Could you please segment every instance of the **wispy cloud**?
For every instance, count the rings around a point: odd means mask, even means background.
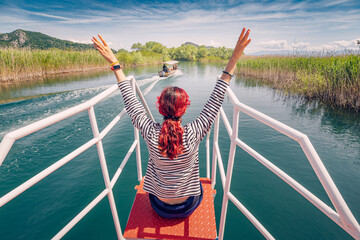
[[[293,48],[303,50],[308,50],[310,47],[310,43],[308,42],[298,42],[300,43],[295,43],[290,46]]]
[[[210,46],[217,47],[221,46],[221,44],[217,42],[213,41],[215,40],[210,40],[209,45]]]
[[[60,16],[53,15],[44,13],[36,12],[28,11],[29,16],[30,15],[33,15],[40,16],[48,18],[60,19],[61,20],[72,21],[72,19]]]
[[[281,50],[286,51],[299,51],[297,50],[306,51],[320,51],[327,50],[331,51],[346,50],[350,50],[354,51],[358,50],[357,39],[352,39],[354,40],[348,40],[333,41],[318,45],[312,45],[308,42],[304,42],[290,43],[288,41],[284,40],[273,41],[263,42],[257,43],[256,46],[260,51],[277,51]]]
[[[343,49],[351,50],[355,50],[359,49],[357,45],[357,39],[360,39],[360,36],[359,38],[347,41],[346,40],[334,41],[328,43],[313,47],[314,50],[321,50],[325,49],[332,50],[345,50]]]
[[[70,38],[68,39],[67,40],[78,43],[91,44],[93,44],[91,40],[81,40]],[[109,41],[107,44],[111,45],[110,44]]]
[[[322,1],[321,4],[322,6],[329,7],[339,5],[350,3],[352,2],[348,0],[324,0],[326,1]]]
[[[288,49],[288,44],[286,40],[270,40],[272,41],[265,42],[261,42],[257,44],[257,46],[264,49],[279,50],[283,50]]]
[[[353,35],[360,31],[360,3],[356,0],[280,1],[259,0],[248,2],[241,2],[233,0],[225,2],[213,1],[155,1],[151,4],[140,1],[130,1],[122,2],[81,0],[72,3],[59,0],[56,4],[44,3],[29,4],[24,6],[8,0],[4,0],[0,5],[0,32],[21,28],[25,25],[30,30],[41,31],[60,38],[73,39],[87,39],[91,35],[100,31],[106,35],[114,44],[114,48],[124,47],[129,49],[134,42],[143,42],[151,40],[156,40],[170,47],[189,41],[200,43],[208,43],[219,46],[233,47],[235,41],[239,31],[244,26],[251,27],[253,40],[249,48],[253,52],[265,49],[308,49],[323,46],[345,46],[334,42],[353,41],[357,36]],[[297,39],[296,43],[291,43],[293,39]]]

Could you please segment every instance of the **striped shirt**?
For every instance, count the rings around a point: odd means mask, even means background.
[[[129,80],[121,81],[118,85],[123,97],[126,110],[132,120],[135,127],[139,130],[147,145],[149,153],[149,158],[144,183],[144,190],[158,197],[170,199],[192,196],[197,196],[201,194],[199,179],[199,159],[198,155],[199,145],[203,138],[210,129],[217,115],[222,104],[228,83],[220,79],[218,80],[210,97],[200,114],[195,120],[183,126],[184,130],[183,136],[183,145],[184,149],[182,154],[172,160],[161,155],[158,145],[159,137],[162,126],[162,124],[152,121],[147,115],[146,111],[133,92]]]

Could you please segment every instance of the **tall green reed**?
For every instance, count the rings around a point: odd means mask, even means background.
[[[360,55],[353,54],[330,56],[275,56],[253,57],[245,57],[238,62],[239,70],[239,74],[262,78],[266,82],[277,88],[283,89],[290,94],[300,94],[308,98],[316,98],[328,103],[332,106],[360,111]]]

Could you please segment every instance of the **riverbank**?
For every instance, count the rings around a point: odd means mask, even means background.
[[[60,50],[58,49],[42,50],[18,49],[12,48],[7,48],[3,49],[0,49],[0,87],[8,87],[12,85],[17,85],[25,81],[28,82],[39,81],[50,76],[92,71],[101,71],[109,68],[109,65],[96,50],[77,51],[71,50]],[[160,54],[137,52],[120,52],[116,54],[121,64],[125,66],[156,64],[162,62],[162,55]]]
[[[78,72],[85,72],[91,70],[98,70],[109,68],[108,64],[96,50],[82,50],[84,51],[52,49],[45,50],[25,48],[0,48],[0,88],[6,85],[19,84],[25,81],[38,81],[49,76]],[[223,62],[230,58],[232,50],[224,47],[214,48],[207,48],[204,46],[196,46],[189,44],[184,44],[176,48],[166,48],[163,44],[151,41],[143,45],[140,43],[134,44],[131,51],[122,49],[115,53],[117,58],[124,67],[158,64],[171,59],[183,61],[204,62]]]
[[[317,99],[335,108],[338,107],[356,112],[360,112],[360,55],[352,54],[347,55],[319,57],[315,56],[266,56],[256,57],[250,56],[242,58],[238,64],[238,68],[237,75],[248,78],[254,78],[263,83],[276,89],[280,89],[286,94],[295,94],[300,95],[308,99]]]
[[[18,83],[25,80],[30,81],[47,77],[50,75],[62,74],[101,69],[107,66],[106,62],[93,50],[82,51],[64,50],[53,49],[47,50],[38,50],[22,49],[6,48],[4,49],[0,49],[0,80],[1,85],[9,85]]]

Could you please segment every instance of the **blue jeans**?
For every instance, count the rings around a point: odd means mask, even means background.
[[[161,217],[168,218],[184,218],[190,216],[196,209],[200,204],[202,200],[203,196],[203,188],[201,182],[200,183],[201,191],[201,195],[197,196],[192,196],[188,198],[185,202],[177,204],[172,205],[166,203],[162,201],[154,195],[149,193],[149,197],[151,204],[153,208]]]

